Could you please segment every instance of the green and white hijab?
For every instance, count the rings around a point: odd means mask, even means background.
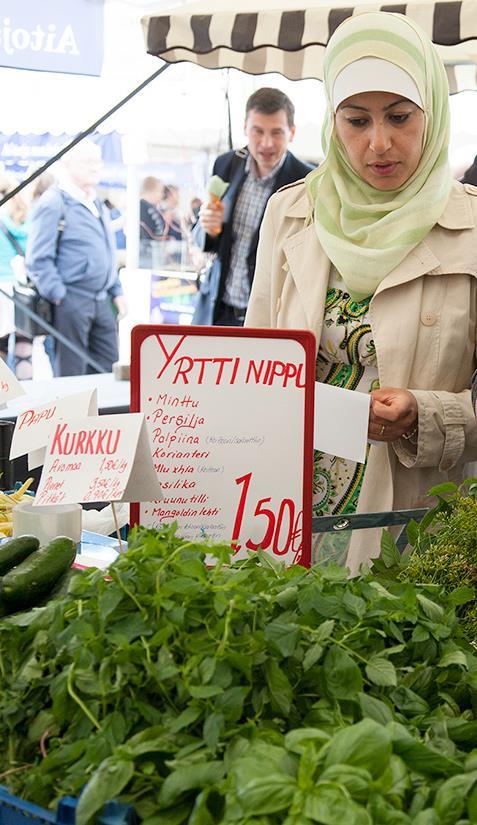
[[[349,18],[339,26],[328,43],[325,56],[324,79],[328,110],[323,127],[322,140],[325,158],[321,165],[307,176],[306,185],[314,207],[314,218],[317,235],[324,250],[342,277],[351,296],[356,300],[361,300],[373,294],[383,280],[430,231],[444,211],[451,185],[451,176],[448,163],[449,119],[448,86],[444,67],[432,43],[413,21],[403,15],[376,11]],[[402,186],[391,191],[381,191],[364,182],[353,170],[334,128],[333,90],[335,81],[345,67],[365,57],[372,57],[388,61],[406,72],[413,78],[425,107],[426,127],[422,156],[416,171]],[[378,77],[375,91],[381,91]]]

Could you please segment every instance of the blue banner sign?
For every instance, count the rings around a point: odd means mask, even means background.
[[[28,133],[24,134],[18,133],[8,134],[0,133],[0,166],[13,173],[22,181],[33,170],[48,160],[73,140],[74,135],[45,133],[41,134]],[[101,185],[109,187],[125,187],[126,171],[123,163],[121,135],[115,131],[109,133],[91,133],[90,138],[101,147],[102,158],[104,165],[101,180]]]
[[[35,0],[2,0],[0,16],[0,66],[32,70],[90,75],[100,75],[103,61],[104,45],[104,0],[49,0],[42,2]]]

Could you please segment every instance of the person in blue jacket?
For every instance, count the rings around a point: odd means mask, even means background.
[[[118,357],[118,341],[117,320],[127,312],[116,265],[116,248],[108,209],[95,193],[102,164],[100,146],[85,138],[65,155],[59,185],[51,187],[41,196],[32,214],[26,253],[26,264],[29,275],[36,284],[40,294],[54,304],[54,326],[78,348],[74,353],[60,341],[56,342],[54,374],[60,376],[85,374],[96,371],[85,361],[84,352],[88,352],[105,371],[109,373]]]

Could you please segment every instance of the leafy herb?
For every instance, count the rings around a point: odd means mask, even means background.
[[[285,568],[260,551],[241,563],[231,564],[231,548],[184,543],[171,527],[159,532],[138,527],[131,536],[129,550],[110,568],[110,581],[99,571],[85,571],[72,579],[68,593],[43,607],[0,621],[0,705],[1,777],[16,794],[51,808],[63,794],[80,795],[78,825],[88,823],[111,795],[132,803],[146,825],[269,825],[428,823],[475,821],[477,765],[476,741],[477,661],[470,645],[459,637],[454,602],[435,586],[379,581],[371,574],[350,581],[340,568],[313,569]],[[205,552],[215,556],[215,566],[205,567]]]

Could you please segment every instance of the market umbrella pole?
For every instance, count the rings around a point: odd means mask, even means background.
[[[172,64],[166,63],[154,73],[97,120],[83,131],[78,134],[69,144],[48,160],[39,168],[6,195],[0,202],[0,207],[21,191],[25,187],[38,177],[53,164],[57,162],[62,156],[68,152],[77,144],[93,132],[106,120],[167,69]]]

